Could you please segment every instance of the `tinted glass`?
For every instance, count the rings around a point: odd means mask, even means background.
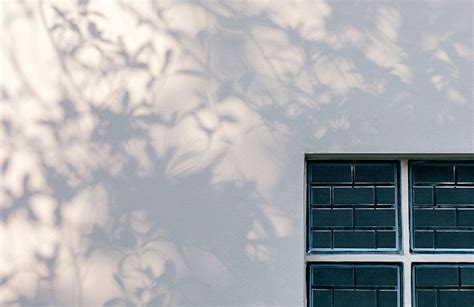
[[[310,252],[362,251],[366,250],[377,251],[396,251],[399,245],[398,240],[398,162],[310,162],[308,166],[309,203],[308,244]]]
[[[309,264],[309,289],[310,293],[309,298],[309,306],[328,307],[342,306],[363,307],[396,307],[401,306],[401,284],[400,286],[401,274],[400,265],[396,264]]]
[[[474,306],[474,264],[415,264],[413,267],[414,297],[414,307],[470,307]]]
[[[412,237],[411,241],[412,249],[418,252],[437,252],[474,251],[474,181],[474,162],[428,162],[418,161],[410,163],[411,195],[410,201],[412,226],[411,233]]]

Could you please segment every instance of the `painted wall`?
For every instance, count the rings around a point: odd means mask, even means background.
[[[469,153],[474,151],[473,72],[473,1],[446,1],[371,3],[292,1],[55,1],[2,1],[1,16],[1,139],[0,304],[91,306],[129,304],[142,306],[211,305],[259,306],[264,305],[302,306],[304,298],[304,152],[446,152]]]

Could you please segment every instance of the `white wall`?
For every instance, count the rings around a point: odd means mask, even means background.
[[[1,61],[2,125],[0,156],[2,169],[0,239],[0,304],[93,306],[102,304],[173,305],[303,306],[304,293],[304,174],[304,152],[435,152],[470,153],[474,151],[473,75],[473,1],[447,1],[371,3],[292,1],[89,1],[2,1]]]

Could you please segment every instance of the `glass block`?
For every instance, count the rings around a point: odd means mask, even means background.
[[[353,223],[352,219],[353,217],[352,209],[331,209],[325,208],[323,209],[313,209],[311,215],[311,219],[312,221],[311,226],[316,227],[352,227]]]
[[[381,286],[391,286],[396,287],[398,283],[398,279],[399,275],[397,267],[375,267],[365,266],[356,268],[357,284],[363,286],[370,286],[374,284]]]
[[[418,307],[436,307],[437,305],[437,291],[435,290],[426,290],[420,289],[422,290],[416,290],[416,302],[415,306]]]
[[[345,307],[349,306],[356,307],[377,307],[376,298],[376,291],[372,290],[360,289],[362,290],[335,290],[335,302],[334,307]]]
[[[474,165],[457,165],[456,170],[457,178],[457,182],[460,183],[474,183]]]
[[[464,250],[471,249],[474,245],[474,230],[460,230],[452,231],[440,231],[436,232],[436,238],[435,242],[436,248],[443,249],[460,249]]]
[[[382,249],[391,249],[396,248],[396,239],[397,241],[396,235],[397,235],[396,231],[377,230],[379,231],[376,231],[376,247]]]
[[[363,205],[361,204],[371,205],[375,204],[374,197],[374,192],[373,188],[369,187],[353,187],[355,188],[347,187],[343,187],[337,188],[337,186],[334,190],[334,205]]]
[[[379,290],[378,293],[378,299],[377,303],[378,303],[377,307],[395,307],[399,306],[399,302],[397,301],[399,300],[398,293],[396,290]]]
[[[435,189],[436,199],[436,204],[441,205],[474,205],[474,187],[440,187]]]
[[[426,163],[420,162],[412,167],[413,177],[413,182],[416,184],[439,183],[454,183],[454,170],[453,165],[440,164],[434,163]]]
[[[311,232],[311,240],[312,238],[311,246],[314,248],[326,249],[330,249],[332,246],[332,238],[331,231],[329,230],[317,230]]]
[[[360,230],[356,231],[348,230],[343,230],[337,231],[337,229],[334,233],[334,247],[342,249],[373,249],[376,247],[375,240],[375,231],[369,230]]]
[[[425,231],[415,231],[414,240],[415,246],[417,246],[417,248],[434,248],[434,231],[432,230],[427,230]]]
[[[312,295],[310,300],[311,302],[310,306],[315,307],[320,307],[331,306],[332,302],[332,291],[330,290],[316,289],[311,291]]]
[[[377,164],[359,164],[355,165],[355,169],[354,173],[355,183],[374,183],[378,184],[383,183],[390,183],[394,184],[396,179],[396,173],[394,168],[392,164],[386,163],[388,164],[379,163]]]
[[[311,183],[352,183],[352,173],[351,164],[329,163],[319,163],[311,166]]]
[[[342,266],[328,265],[326,266],[314,267],[312,271],[312,284],[316,286],[323,286],[327,287],[340,286],[354,287],[354,274],[353,272],[354,268],[349,266]]]
[[[423,205],[424,204],[429,205],[433,205],[434,202],[433,197],[433,188],[431,187],[415,187],[413,190],[414,199],[414,203],[417,204]]]
[[[474,208],[470,208],[468,209],[458,209],[457,212],[457,218],[458,224],[459,226],[468,227],[474,227]]]
[[[474,205],[474,187],[444,187],[435,189],[436,199],[436,205]]]
[[[414,223],[415,227],[422,226],[420,227],[427,226],[431,227],[446,226],[456,226],[456,210],[454,209],[438,208],[440,209],[427,208],[414,209]]]
[[[368,209],[355,209],[355,226],[383,226],[394,227],[396,222],[395,209],[383,208],[372,208]]]
[[[377,187],[376,190],[376,203],[379,204],[395,204],[396,200],[396,189],[392,187]]]
[[[330,307],[342,306],[379,307],[401,307],[401,265],[390,263],[384,264],[362,263],[312,263],[308,265],[309,274],[309,278],[308,282],[310,294],[309,299],[309,306]]]
[[[330,205],[331,195],[330,197],[331,192],[331,188],[329,187],[315,187],[311,189],[312,193],[311,197],[312,201],[311,204],[316,205]]]

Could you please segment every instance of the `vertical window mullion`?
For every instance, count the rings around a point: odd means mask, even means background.
[[[405,255],[403,265],[403,300],[404,306],[410,306],[412,301],[411,272],[412,274],[410,256],[410,223],[409,190],[409,180],[408,161],[403,159],[400,163],[400,198],[401,203],[400,207],[402,220],[401,220],[402,248],[402,254]]]

